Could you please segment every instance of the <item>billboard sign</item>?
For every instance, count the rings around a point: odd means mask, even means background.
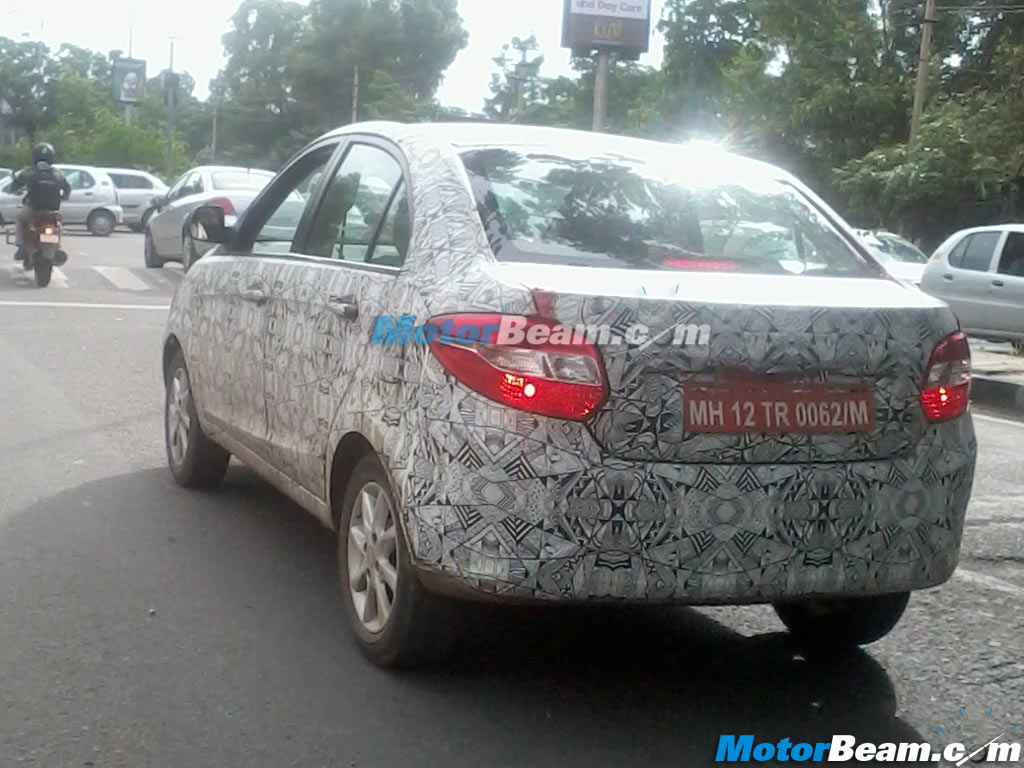
[[[146,78],[146,63],[142,60],[119,58],[112,63],[112,77],[113,99],[118,102],[130,104],[138,104],[143,100]]]
[[[646,53],[649,49],[651,6],[651,0],[564,0],[563,33],[562,46],[573,49],[575,55],[587,55],[595,49],[616,50],[631,54]]]

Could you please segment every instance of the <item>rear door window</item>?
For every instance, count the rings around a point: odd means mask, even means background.
[[[966,240],[962,253],[958,262],[954,262],[951,254],[950,263],[961,269],[973,271],[988,271],[991,267],[995,250],[1002,236],[1001,232],[994,231],[971,234]]]
[[[1012,232],[1008,236],[1001,255],[998,267],[998,272],[1003,275],[1024,277],[1024,233]]]
[[[577,266],[671,270],[707,270],[762,274],[872,275],[876,273],[814,205],[794,185],[751,171],[722,172],[719,168],[696,169],[670,155],[638,159],[619,156],[573,157],[541,148],[484,147],[461,154],[475,196],[477,209],[497,260]]]

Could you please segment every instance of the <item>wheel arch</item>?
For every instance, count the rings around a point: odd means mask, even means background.
[[[176,335],[170,334],[165,341],[162,356],[162,370],[164,383],[166,383],[169,371],[170,364],[175,354],[180,353],[184,354],[182,346]]]
[[[353,472],[358,463],[366,456],[372,454],[380,456],[367,438],[357,431],[351,431],[344,435],[338,443],[333,452],[327,484],[327,500],[334,529],[338,530],[341,511],[341,503],[344,497]]]

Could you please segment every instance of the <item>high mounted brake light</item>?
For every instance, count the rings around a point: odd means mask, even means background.
[[[429,344],[430,350],[448,372],[467,387],[494,401],[523,411],[565,420],[584,421],[607,401],[608,387],[599,351],[590,343],[552,344],[547,342],[531,343],[528,338],[538,338],[530,330],[536,328],[545,339],[556,326],[537,318],[489,314],[485,315],[449,315],[432,318],[428,323],[438,329],[438,337]],[[524,335],[520,343],[497,343],[503,319],[519,322]],[[464,337],[476,340],[464,344],[455,340]]]
[[[920,397],[922,409],[928,421],[935,423],[947,421],[962,415],[968,409],[971,379],[971,357],[967,338],[963,332],[956,332],[938,343],[932,353],[927,367]]]

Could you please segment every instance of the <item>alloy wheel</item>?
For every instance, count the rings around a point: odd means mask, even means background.
[[[349,586],[357,618],[365,630],[375,635],[383,631],[394,607],[398,579],[396,522],[391,503],[387,494],[379,484],[371,482],[364,485],[357,495],[349,520],[348,537],[348,570]]]
[[[187,374],[183,368],[179,368],[175,373],[170,383],[171,392],[167,400],[167,438],[172,460],[179,467],[185,460],[189,445],[189,432],[191,425],[191,417],[189,412],[190,392]]]

